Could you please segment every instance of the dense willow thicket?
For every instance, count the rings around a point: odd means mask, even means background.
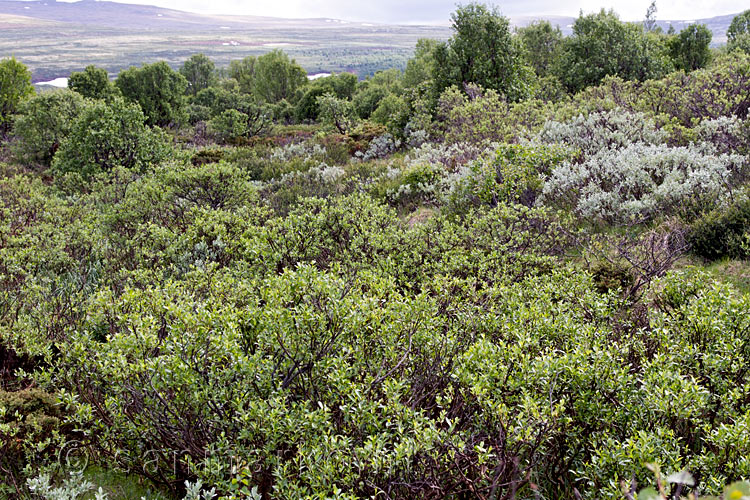
[[[511,34],[507,21],[482,5],[470,5],[455,14],[456,36],[445,44],[422,40],[405,72],[387,71],[361,82],[348,73],[307,82],[302,69],[280,51],[235,62],[223,71],[198,54],[177,72],[162,63],[129,69],[112,82],[95,66],[71,77],[71,89],[30,96],[23,66],[13,59],[0,62],[0,72],[21,82],[4,100],[0,165],[0,471],[2,498],[127,498],[115,488],[76,473],[85,465],[142,478],[154,498],[480,498],[641,499],[715,495],[736,499],[747,498],[750,473],[750,305],[745,264],[750,256],[750,92],[750,57],[742,50],[743,24],[733,27],[733,46],[697,59],[684,55],[698,29],[675,36],[620,22],[612,12],[580,17],[571,39],[542,24]],[[634,57],[613,68],[577,59],[593,36],[604,55],[625,43]],[[507,61],[472,59],[489,35],[512,47]],[[723,259],[740,271],[717,274],[710,264]],[[570,73],[574,59],[592,71]],[[444,72],[448,60],[458,73]]]

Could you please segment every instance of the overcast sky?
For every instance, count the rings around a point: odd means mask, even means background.
[[[447,22],[457,2],[453,0],[237,0],[119,0],[125,3],[134,3],[156,5],[163,7],[209,14],[236,14],[284,17],[330,17],[348,20],[393,23]],[[651,0],[509,0],[502,2],[494,2],[506,16],[536,15],[558,15],[577,16],[581,8],[585,12],[597,11],[601,8],[613,8],[625,20],[639,20],[643,18]],[[740,12],[748,8],[748,0],[657,0],[657,18],[663,20],[690,20]]]

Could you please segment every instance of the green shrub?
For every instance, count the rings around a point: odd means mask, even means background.
[[[355,152],[360,151],[364,153],[368,148],[371,142],[375,139],[382,136],[387,132],[384,126],[371,122],[366,121],[359,123],[346,134],[352,139],[353,143],[350,144],[350,153],[352,156]]]
[[[592,500],[664,496],[692,471],[695,481],[684,481],[681,494],[719,494],[730,481],[749,476],[750,297],[692,270],[666,273],[684,247],[681,222],[713,209],[692,226],[694,246],[732,257],[747,257],[747,123],[741,90],[746,61],[733,54],[708,69],[636,84],[609,77],[602,85],[556,105],[535,100],[512,104],[472,85],[443,92],[435,124],[429,112],[436,100],[423,76],[432,63],[421,60],[414,91],[401,93],[396,71],[359,85],[359,107],[377,118],[388,103],[409,108],[408,140],[420,147],[402,153],[383,124],[364,122],[341,133],[327,133],[316,126],[280,126],[261,139],[236,138],[247,147],[172,150],[147,126],[138,108],[117,99],[89,104],[55,155],[55,179],[0,163],[0,390],[0,475],[11,469],[19,486],[31,476],[35,494],[50,497],[77,496],[83,483],[66,482],[67,471],[46,468],[70,430],[104,471],[133,470],[176,496],[238,498],[548,498]],[[199,91],[192,102],[213,116],[246,114],[256,101],[236,89],[255,87],[251,57],[229,69],[236,78]],[[358,84],[353,74],[306,86],[290,98],[309,112],[318,90],[346,109]],[[21,494],[9,481],[0,481],[0,496]],[[288,116],[289,104],[282,98],[273,112]],[[388,80],[389,97],[369,88]],[[149,496],[137,488],[122,490],[124,496]],[[442,129],[444,142],[424,142]]]
[[[592,264],[589,270],[591,273],[597,289],[601,293],[607,293],[614,290],[625,290],[633,284],[633,278],[626,266],[619,263],[611,262],[604,260],[600,260]]]
[[[264,182],[281,179],[284,175],[288,174],[305,172],[311,169],[322,165],[328,156],[326,148],[322,148],[316,144],[308,142],[304,143],[290,143],[285,146],[274,148],[269,151],[264,148],[234,148],[227,157],[227,161],[234,164],[248,173],[251,179]]]
[[[119,89],[109,80],[109,76],[107,70],[94,65],[90,65],[80,72],[72,72],[68,80],[68,88],[84,97],[95,99],[109,99],[119,94]]]
[[[0,237],[3,243],[0,247],[0,339],[19,354],[51,361],[54,355],[54,342],[63,342],[69,329],[74,329],[80,320],[83,304],[98,282],[100,238],[91,211],[70,206],[55,195],[53,190],[39,179],[23,175],[0,179]]]
[[[725,209],[716,209],[702,217],[692,224],[689,236],[689,241],[694,253],[708,260],[715,260],[725,257],[744,259],[750,258],[750,197],[742,196],[743,197]]]
[[[146,64],[139,68],[131,67],[120,72],[115,81],[115,85],[125,99],[140,106],[148,125],[164,127],[181,123],[185,118],[185,109],[186,101],[185,92],[188,87],[188,82],[185,77],[171,68],[166,61],[159,61],[151,64]]]
[[[5,479],[0,485],[0,495],[6,498],[19,498],[26,478],[31,473],[55,461],[65,438],[65,428],[63,424],[63,415],[54,395],[37,388],[32,388],[9,393],[0,388],[0,469]]]
[[[414,164],[401,171],[390,169],[386,172],[385,181],[376,186],[373,192],[377,195],[388,201],[391,205],[406,209],[412,209],[424,203],[435,203],[439,197],[439,182],[441,178],[441,171],[436,167],[429,164],[415,164]]]
[[[85,177],[89,177],[99,172],[111,170],[117,166],[138,170],[143,170],[166,159],[170,151],[164,134],[157,129],[152,129],[145,125],[145,118],[137,104],[128,104],[121,99],[117,98],[108,102],[97,101],[86,107],[73,124],[69,135],[62,143],[59,150],[55,155],[52,166],[55,173],[78,173]]]
[[[171,266],[180,259],[174,254],[186,252],[180,246],[179,236],[189,229],[195,219],[205,210],[232,212],[256,204],[257,190],[247,174],[234,165],[223,163],[196,166],[168,163],[158,168],[154,172],[131,183],[121,198],[101,218],[102,229],[107,233],[108,244],[105,254],[108,265],[106,272],[110,280],[119,284],[120,280],[135,279],[149,281],[157,278],[149,273],[154,273],[161,279],[178,271]]]
[[[344,165],[348,163],[355,148],[353,139],[348,136],[337,134],[328,134],[320,140],[320,141],[326,152],[325,163],[332,165]]]
[[[54,155],[72,131],[73,125],[85,106],[85,101],[78,93],[67,90],[58,90],[51,92],[46,92],[35,96],[22,104],[14,123],[14,132],[18,139],[14,149],[19,158],[27,164],[32,163],[37,163],[47,167],[51,165]]]
[[[521,40],[511,34],[510,20],[502,15],[497,8],[478,3],[472,3],[464,5],[459,5],[451,17],[451,27],[454,35],[448,40],[437,44],[429,56],[434,60],[431,69],[431,76],[437,91],[442,92],[451,86],[472,83],[491,89],[505,100],[513,102],[521,101],[528,96],[530,84],[534,77],[533,69],[525,65]]]
[[[324,166],[281,177],[297,198],[274,213],[245,169],[230,163],[195,165],[168,163],[143,174],[121,169],[93,176],[88,190],[71,197],[24,175],[0,181],[0,286],[0,330],[16,350],[45,356],[37,382],[60,393],[71,425],[105,466],[136,470],[177,491],[185,481],[200,479],[223,495],[239,495],[239,483],[271,498],[346,495],[366,498],[386,489],[395,498],[433,495],[455,498],[470,486],[481,494],[527,497],[568,498],[575,487],[583,499],[621,498],[620,481],[636,477],[639,487],[653,485],[643,463],[657,461],[669,474],[686,468],[696,473],[701,491],[718,493],[730,479],[747,475],[747,422],[748,298],[698,275],[672,274],[650,288],[643,301],[633,305],[612,291],[621,275],[599,273],[598,279],[563,262],[575,228],[549,210],[502,203],[452,215],[439,213],[412,228],[393,209],[362,194],[339,196],[355,169],[376,168],[364,162],[328,173],[343,174],[337,181],[322,181]],[[554,148],[503,146],[493,154],[500,165],[551,167],[562,153]],[[405,168],[404,179],[418,184],[440,180],[444,168],[428,163],[428,168]],[[303,145],[277,151],[292,161],[316,150]],[[22,446],[33,448],[45,439],[31,436]]]
[[[704,24],[699,24],[693,23],[681,30],[680,34],[670,39],[668,43],[670,55],[676,68],[688,72],[705,67],[710,62],[712,54],[709,47],[713,36],[711,30]]]
[[[346,134],[351,131],[357,126],[358,120],[352,102],[345,99],[338,98],[333,93],[326,93],[316,98],[316,107],[319,110],[317,120],[328,128],[341,134]]]
[[[373,121],[386,127],[391,134],[397,137],[403,137],[404,130],[409,120],[409,109],[408,104],[404,98],[393,94],[389,94],[383,99],[379,103],[377,107],[370,116]]]
[[[242,95],[232,95],[228,103],[219,102],[214,106],[231,106],[224,109],[219,108],[212,116],[207,124],[208,132],[221,142],[241,143],[264,134],[271,128],[273,111],[269,105],[260,103],[250,96]]]
[[[268,180],[275,177],[278,167],[274,162],[269,162],[268,155],[265,151],[260,151],[256,148],[244,147],[237,147],[228,150],[225,156],[226,161],[236,166],[247,173],[252,180]]]
[[[247,124],[249,118],[246,114],[234,109],[230,109],[225,111],[213,118],[208,123],[208,131],[222,142],[228,142],[235,141],[246,136],[249,132]]]
[[[572,27],[574,33],[563,41],[560,55],[555,62],[553,71],[571,91],[580,91],[589,86],[599,84],[606,76],[615,75],[625,79],[642,81],[663,76],[673,69],[668,54],[668,49],[663,37],[653,36],[645,31],[640,23],[627,23],[620,20],[618,15],[612,10],[607,11],[603,8],[598,12],[584,15],[582,10]]]
[[[194,125],[203,122],[208,122],[211,118],[211,109],[208,107],[193,103],[190,103],[186,108],[187,119],[189,124]]]
[[[727,31],[728,45],[732,50],[737,45],[741,45],[742,40],[750,31],[750,10],[746,10],[733,18]]]
[[[26,66],[18,61],[13,57],[8,58],[4,58],[0,60],[0,133],[4,134],[11,128],[13,115],[15,114],[21,102],[34,94],[34,88],[31,83],[31,73]]]
[[[345,170],[339,167],[321,163],[313,167],[296,169],[286,173],[268,183],[261,191],[261,195],[268,205],[279,215],[286,214],[295,207],[300,200],[310,197],[327,198],[346,193],[348,186],[340,181],[346,176]]]
[[[212,86],[199,90],[190,102],[190,106],[194,106],[196,110],[202,113],[207,113],[208,117],[206,119],[216,116],[229,109],[236,109],[240,98],[240,93],[235,89],[231,89],[218,86]]]
[[[561,269],[500,285],[482,267],[503,268],[521,255],[490,237],[508,223],[490,213],[465,234],[487,246],[463,254],[455,250],[461,231],[437,233],[433,225],[418,236],[442,235],[432,254],[437,275],[425,282],[427,293],[403,294],[372,271],[392,267],[383,251],[392,231],[371,232],[345,209],[314,202],[267,236],[285,259],[267,265],[277,272],[247,280],[228,277],[207,281],[195,274],[186,282],[129,291],[118,298],[104,292],[92,306],[86,329],[107,323],[113,331],[105,344],[84,334],[75,338],[58,375],[63,382],[98,389],[92,396],[109,404],[76,403],[75,420],[100,447],[117,446],[119,465],[135,467],[146,459],[164,481],[173,482],[196,476],[229,492],[233,474],[240,474],[271,497],[333,494],[338,489],[360,497],[389,486],[398,497],[421,490],[424,479],[447,497],[464,487],[467,473],[477,491],[489,492],[499,476],[508,490],[532,493],[529,479],[548,497],[564,497],[574,486],[585,499],[620,498],[620,478],[650,484],[643,464],[657,461],[667,470],[695,469],[706,490],[717,491],[733,476],[746,474],[741,454],[715,454],[715,445],[747,449],[747,435],[738,434],[743,397],[736,387],[746,387],[747,301],[706,281],[685,290],[686,275],[670,276],[659,285],[656,297],[672,297],[651,314],[653,330],[634,336],[617,336],[610,328],[617,301],[596,291],[587,275]],[[336,277],[337,271],[370,260],[369,270]],[[230,457],[239,455],[245,460],[232,470]],[[194,278],[203,283],[200,299],[195,295]],[[375,220],[387,222],[391,216],[380,211]],[[471,286],[479,275],[486,287]]]
[[[520,145],[502,144],[489,151],[481,158],[472,163],[460,177],[454,180],[448,195],[448,205],[452,211],[465,211],[471,206],[519,203],[528,206],[533,206],[544,186],[544,180],[550,175],[554,168],[566,161],[572,160],[577,152],[566,147],[528,144]]]
[[[750,106],[750,95],[745,90],[750,80],[750,55],[737,52],[718,56],[709,67],[688,73],[680,72],[671,73],[660,79],[647,80],[643,82],[627,82],[618,77],[607,77],[600,86],[588,88],[575,96],[574,101],[578,110],[605,111],[620,107],[629,112],[641,112],[653,117],[674,121],[685,127],[693,127],[697,122],[707,119],[735,116],[741,119],[747,117]]]
[[[448,143],[457,143],[488,144],[492,142],[517,142],[521,139],[531,137],[543,124],[549,112],[548,104],[537,100],[530,100],[519,103],[511,104],[506,101],[495,91],[469,85],[462,91],[455,87],[448,88],[440,97],[436,116],[437,126]]]
[[[225,151],[220,149],[202,149],[194,154],[191,159],[191,163],[195,166],[200,166],[213,163],[218,163],[225,158]]]

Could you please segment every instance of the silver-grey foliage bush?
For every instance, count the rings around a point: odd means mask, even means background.
[[[556,168],[545,184],[542,197],[543,202],[555,206],[572,209],[581,217],[612,222],[624,222],[645,220],[657,214],[689,214],[691,210],[699,210],[731,198],[734,189],[746,176],[747,160],[739,155],[719,155],[706,153],[698,146],[671,148],[665,145],[652,145],[637,143],[618,150],[606,148],[579,164],[567,162]]]
[[[44,473],[27,480],[27,487],[33,496],[47,500],[77,500],[93,491],[93,500],[108,500],[108,494],[100,487],[95,492],[96,485],[84,478],[82,473],[71,472],[61,485],[55,486],[49,474]],[[193,483],[185,481],[186,493],[182,500],[211,500],[217,497],[216,488],[204,489],[200,479]],[[250,500],[255,500],[260,498],[255,488],[250,494]],[[140,500],[147,500],[142,496]]]
[[[396,152],[401,146],[401,142],[399,139],[395,139],[390,133],[385,133],[385,134],[375,137],[370,143],[367,150],[363,153],[357,152],[358,157],[365,161],[376,159],[384,158]]]
[[[707,151],[715,153],[725,153],[727,154],[740,152],[745,153],[750,145],[750,127],[747,122],[740,119],[735,116],[723,116],[721,117],[702,121],[695,129],[697,133],[697,139]]]
[[[426,165],[432,165],[448,171],[455,171],[479,157],[488,148],[466,143],[455,143],[450,145],[443,143],[426,143],[411,151],[406,157],[406,161],[409,166]],[[493,145],[488,149],[492,149]]]
[[[43,473],[36,477],[27,480],[27,485],[31,493],[36,496],[45,500],[76,500],[94,489],[95,485],[91,482],[83,478],[82,474],[78,473],[70,473],[69,477],[65,479],[61,485],[57,486],[53,484],[49,474]],[[100,487],[95,494],[95,500],[105,500],[107,496]]]
[[[616,149],[625,147],[633,143],[660,144],[665,142],[667,134],[657,128],[653,120],[642,113],[631,113],[618,109],[610,111],[592,113],[586,116],[580,115],[568,122],[563,123],[555,121],[546,122],[539,134],[538,138],[541,142],[550,144],[559,143],[580,149],[584,155],[592,155],[603,149]]]
[[[326,154],[326,148],[318,144],[307,142],[300,142],[298,143],[291,143],[273,150],[270,159],[274,161],[285,162],[298,158],[301,158],[305,160],[320,159],[324,158]]]

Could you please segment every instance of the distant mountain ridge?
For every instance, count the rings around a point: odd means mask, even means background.
[[[0,0],[0,15],[5,14],[65,23],[121,29],[151,29],[175,31],[194,29],[205,30],[230,28],[235,29],[247,28],[260,23],[283,23],[287,24],[302,23],[309,24],[310,20],[277,18],[258,16],[235,16],[205,15],[147,5],[132,4],[108,1],[84,0],[76,2],[59,2],[52,0],[35,0],[31,1],[9,0]]]
[[[13,15],[54,22],[122,29],[175,31],[194,30],[206,31],[218,29],[251,29],[259,24],[265,25],[274,24],[289,26],[297,24],[308,26],[312,23],[321,28],[340,28],[342,24],[368,25],[366,23],[354,22],[348,23],[342,20],[325,18],[307,19],[281,18],[239,15],[205,15],[147,5],[130,4],[110,1],[82,0],[74,3],[49,0],[20,1],[16,0],[0,0],[0,15]],[[660,20],[656,23],[666,31],[671,24],[677,31],[694,22],[706,24],[714,36],[714,44],[726,43],[726,31],[734,15],[724,15],[705,19],[685,20]],[[511,16],[511,22],[517,26],[524,26],[537,19],[547,19],[554,25],[559,25],[564,34],[570,34],[575,18],[566,16]]]

